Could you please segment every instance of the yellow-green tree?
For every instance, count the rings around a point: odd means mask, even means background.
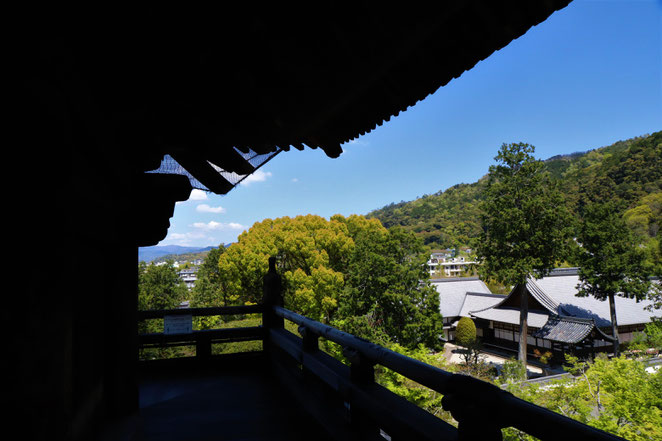
[[[219,260],[220,280],[228,290],[238,295],[241,302],[260,302],[262,294],[262,279],[268,267],[268,260],[272,255],[277,258],[279,271],[283,279],[284,299],[286,307],[306,316],[370,338],[384,333],[394,341],[409,346],[425,343],[430,346],[437,344],[441,326],[436,290],[422,282],[427,276],[422,244],[414,235],[397,228],[388,231],[378,220],[355,215],[347,217],[336,215],[328,220],[314,215],[285,217],[258,222],[240,236],[237,243],[229,247]]]

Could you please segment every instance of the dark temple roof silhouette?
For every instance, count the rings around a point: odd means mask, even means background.
[[[284,149],[320,148],[332,159],[342,154],[341,144],[365,134],[437,90],[570,2],[550,0],[546,1],[449,1],[402,5],[368,1],[316,3],[313,11],[309,2],[248,3],[231,7],[165,5],[98,10],[92,5],[69,11],[58,8],[57,19],[47,18],[67,34],[59,44],[66,48],[67,58],[57,61],[87,84],[91,99],[110,123],[126,155],[142,154],[146,168],[155,169],[165,153],[191,174],[196,186],[220,194],[226,193],[244,176]]]

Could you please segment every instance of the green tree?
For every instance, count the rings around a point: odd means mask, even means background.
[[[223,282],[220,272],[219,265],[220,256],[224,253],[225,247],[222,245],[209,251],[203,262],[199,267],[197,273],[197,280],[191,291],[191,307],[198,307],[229,306],[236,303],[238,296],[229,291]],[[223,321],[232,317],[222,316],[208,316],[197,318],[198,326],[202,329],[208,329],[216,327]]]
[[[188,294],[188,290],[185,283],[180,279],[177,271],[172,261],[169,261],[161,265],[146,264],[140,261],[139,268],[139,310],[158,309],[167,309],[176,308],[182,301],[186,300]]]
[[[463,346],[468,346],[472,344],[476,341],[476,327],[472,319],[468,317],[462,317],[459,321],[456,327],[456,339],[457,343]]]
[[[182,301],[186,300],[189,294],[186,284],[179,278],[177,270],[174,266],[173,261],[168,261],[164,264],[157,265],[151,264],[147,265],[144,261],[139,263],[138,310],[165,309],[173,309],[180,305]],[[149,321],[151,322],[141,324],[140,332],[162,332],[162,324],[160,328],[160,321]]]
[[[535,147],[524,143],[503,144],[495,159],[498,163],[490,167],[482,204],[482,232],[476,251],[480,263],[479,274],[486,279],[493,279],[502,284],[514,286],[520,299],[520,337],[519,360],[526,364],[527,353],[528,309],[526,290],[526,279],[531,276],[542,277],[566,257],[570,235],[570,216],[561,193],[556,183],[545,170],[542,162],[532,157]]]
[[[339,302],[340,306],[337,317],[342,320],[351,317],[371,317],[374,323],[378,324],[393,341],[412,348],[421,343],[436,349],[440,344],[438,336],[443,332],[437,291],[427,283],[429,275],[426,269],[427,254],[424,250],[421,240],[412,233],[396,227],[387,230],[376,220],[368,220],[361,216],[352,216],[345,218],[335,216],[331,219],[346,223],[349,233],[355,244],[354,249],[348,261],[345,284]]]
[[[258,222],[240,237],[218,260],[222,281],[230,292],[237,293],[242,301],[261,301],[262,278],[267,269],[269,256],[277,257],[279,270],[283,278],[285,306],[297,312],[317,320],[358,331],[368,332],[367,338],[385,333],[394,341],[407,346],[415,346],[419,343],[437,346],[441,325],[437,291],[426,282],[427,274],[424,264],[427,258],[420,240],[413,234],[400,229],[386,230],[378,220],[357,216],[344,217],[337,215],[328,220],[318,216],[310,215],[292,218],[286,217]]]
[[[578,246],[576,254],[576,264],[580,267],[579,274],[578,296],[592,296],[599,300],[609,300],[612,331],[614,339],[614,354],[619,355],[619,341],[615,297],[620,296],[628,298],[644,299],[648,293],[650,285],[644,263],[645,256],[623,218],[620,211],[614,202],[609,201],[601,203],[592,203],[585,206],[583,220],[577,235]]]
[[[480,360],[481,343],[477,337],[476,326],[472,319],[468,317],[461,317],[456,328],[456,343],[463,347],[461,355],[464,360],[464,364],[468,367],[472,367],[479,364]]]

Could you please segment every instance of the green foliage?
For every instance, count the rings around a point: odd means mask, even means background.
[[[462,317],[459,321],[456,328],[456,340],[459,345],[466,346],[471,346],[476,340],[476,327],[472,319],[468,317]]]
[[[220,257],[225,251],[225,247],[220,246],[207,252],[202,264],[199,267],[197,273],[197,280],[191,292],[191,307],[198,307],[229,306],[236,304],[238,297],[229,290],[223,282],[218,264]],[[196,319],[196,323],[199,329],[212,329],[217,327],[224,320],[230,317],[209,316],[211,317],[200,317]]]
[[[662,321],[657,320],[647,324],[645,328],[645,334],[651,347],[662,350]]]
[[[647,269],[644,264],[645,255],[639,247],[634,235],[627,227],[615,203],[608,201],[601,203],[591,203],[584,208],[584,221],[578,230],[577,239],[579,246],[576,253],[576,262],[579,267],[579,275],[578,296],[592,296],[600,300],[608,299],[610,303],[610,313],[613,332],[617,337],[617,319],[614,296],[642,299],[648,294],[650,283]],[[619,342],[614,341],[614,350],[617,355]]]
[[[452,417],[449,412],[443,410],[441,403],[443,396],[435,391],[411,380],[396,372],[386,368],[379,366],[376,372],[376,381],[383,386],[434,415],[448,422],[457,426],[457,422]],[[412,348],[406,348],[397,344],[389,344],[388,348],[396,352],[452,373],[455,369],[454,365],[448,365],[444,358],[438,355],[431,354],[427,348],[422,345]]]
[[[551,179],[549,173],[545,172],[543,163],[532,156],[535,148],[526,143],[503,144],[496,158],[498,164],[490,167],[482,208],[481,221],[483,228],[476,251],[480,262],[479,272],[483,278],[490,278],[507,285],[522,283],[531,275],[542,276],[566,257],[571,230],[570,216],[556,182]]]
[[[509,384],[516,383],[527,379],[526,367],[523,362],[520,361],[513,358],[509,359],[504,361],[499,377],[497,379],[497,384]]]
[[[622,357],[612,359],[597,358],[592,364],[575,359],[570,360],[573,372],[578,376],[549,383],[543,386],[532,384],[511,385],[508,390],[521,398],[592,426],[629,440],[653,440],[662,438],[662,371],[651,373],[646,371],[644,363]],[[520,439],[518,432],[508,428],[504,433],[504,439]]]
[[[579,274],[580,282],[578,296],[584,296],[591,295],[601,300],[617,295],[625,297],[643,299],[647,293],[650,285],[644,265],[644,255],[638,246],[633,234],[626,226],[618,208],[614,202],[609,201],[601,203],[591,203],[584,208],[584,221],[578,231],[577,240],[580,245],[577,249],[576,262],[580,267]]]
[[[647,324],[645,328],[644,332],[636,333],[628,345],[628,349],[643,352],[652,349],[657,349],[658,353],[662,348],[662,322],[658,320]]]
[[[139,285],[138,310],[161,309],[170,309],[175,308],[188,297],[188,291],[185,283],[179,278],[178,273],[172,262],[168,261],[165,265],[156,265],[152,264],[148,265],[143,262],[139,262]]]
[[[185,283],[179,279],[177,270],[171,260],[165,264],[157,265],[140,262],[138,268],[139,273],[138,298],[138,310],[163,309],[171,309],[175,308],[188,297],[188,290]],[[189,348],[177,348],[173,349],[161,348],[159,349],[151,349],[142,351],[141,358],[165,358],[177,355],[191,355],[193,351]],[[156,333],[163,332],[163,319],[140,321],[138,327],[139,333]]]
[[[612,145],[587,152],[554,157],[543,163],[544,169],[550,172],[552,178],[560,181],[559,189],[564,197],[564,205],[575,217],[580,218],[581,200],[613,200],[632,212],[626,216],[629,227],[641,234],[647,233],[641,240],[649,251],[648,261],[657,263],[656,274],[662,274],[662,261],[659,250],[659,196],[662,192],[662,131],[648,135],[618,142]],[[456,185],[448,189],[407,202],[392,204],[369,213],[368,217],[380,219],[387,228],[398,225],[422,238],[427,246],[439,248],[454,247],[457,243],[474,247],[481,233],[480,222],[481,211],[480,203],[484,198],[486,178],[482,178],[477,183]]]
[[[478,203],[481,198],[484,182],[480,181],[473,184],[458,184],[444,191],[431,195],[427,195],[413,201],[389,205],[368,214],[368,218],[378,218],[387,229],[397,225],[420,236],[425,245],[440,248],[452,247],[458,244],[471,244],[480,232],[479,217],[480,213]]]
[[[381,338],[386,334],[390,340],[412,348],[422,342],[431,347],[439,346],[438,335],[442,332],[437,291],[426,282],[427,272],[424,265],[427,258],[420,240],[413,234],[397,228],[387,230],[376,220],[354,215],[346,218],[337,214],[328,220],[318,216],[309,215],[292,218],[287,217],[259,222],[246,232],[219,259],[220,280],[227,291],[237,294],[240,302],[259,302],[262,294],[262,279],[268,267],[268,258],[276,255],[283,280],[285,305],[296,312],[316,320],[331,324],[365,338]]]

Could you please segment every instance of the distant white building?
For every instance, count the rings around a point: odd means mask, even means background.
[[[427,263],[431,277],[438,275],[443,271],[443,274],[447,277],[455,277],[459,276],[468,270],[471,265],[477,262],[467,260],[463,257],[451,257],[450,253],[444,252],[438,252],[436,253],[432,253]]]
[[[189,290],[194,287],[197,280],[197,268],[191,268],[187,269],[180,270],[178,274],[180,279],[185,282]]]

